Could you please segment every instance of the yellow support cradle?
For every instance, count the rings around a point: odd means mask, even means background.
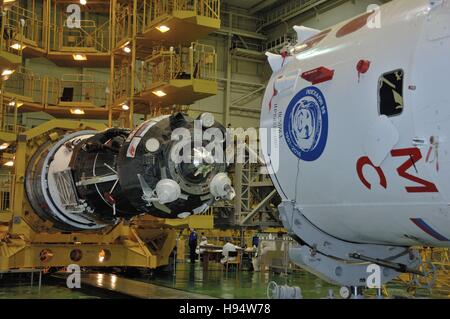
[[[171,254],[176,244],[178,231],[175,227],[186,226],[211,227],[212,216],[202,216],[176,224],[148,216],[138,217],[129,222],[124,221],[103,231],[95,232],[75,232],[63,233],[54,229],[52,224],[40,218],[33,210],[28,202],[24,189],[25,175],[27,164],[30,157],[41,144],[50,139],[55,139],[68,132],[88,129],[103,130],[107,127],[103,124],[63,120],[52,120],[17,135],[15,141],[11,140],[11,133],[0,132],[0,140],[15,143],[16,147],[14,166],[14,172],[0,177],[0,271],[6,271],[14,269],[64,267],[74,263],[80,266],[101,267],[131,267],[154,268],[167,265]]]

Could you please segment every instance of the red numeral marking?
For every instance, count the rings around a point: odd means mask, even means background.
[[[391,150],[391,157],[409,157],[401,166],[397,168],[397,172],[400,177],[418,184],[422,186],[407,186],[405,188],[408,193],[432,193],[439,192],[435,184],[410,174],[407,171],[423,158],[419,148],[409,148],[405,149]],[[386,189],[387,187],[387,179],[382,169],[373,164],[369,157],[361,157],[357,162],[356,168],[358,176],[361,181],[366,188],[371,189],[372,185],[367,180],[364,175],[363,170],[365,166],[371,166],[377,173],[380,179],[380,185]]]
[[[357,172],[358,176],[363,184],[369,189],[371,189],[371,184],[368,182],[363,173],[363,168],[368,165],[369,166],[373,167],[377,173],[380,179],[380,185],[386,189],[387,187],[387,182],[386,177],[384,173],[380,167],[376,167],[368,157],[363,157],[358,160],[357,165]]]
[[[399,176],[423,186],[413,186],[406,187],[406,192],[411,193],[439,192],[435,184],[412,175],[407,172],[407,171],[423,158],[420,151],[418,148],[410,148],[408,149],[391,150],[391,155],[394,157],[404,157],[408,156],[410,158],[404,162],[397,170]]]

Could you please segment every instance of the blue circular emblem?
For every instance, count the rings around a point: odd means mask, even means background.
[[[311,162],[317,160],[322,154],[326,146],[328,135],[328,114],[326,101],[323,94],[318,88],[311,86],[303,89],[293,98],[287,108],[284,120],[284,136],[291,151],[300,159]]]

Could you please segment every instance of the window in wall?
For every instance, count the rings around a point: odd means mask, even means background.
[[[380,115],[385,115],[389,117],[399,115],[403,112],[404,106],[403,91],[404,71],[400,69],[390,72],[386,73],[381,76],[379,80],[379,109]]]

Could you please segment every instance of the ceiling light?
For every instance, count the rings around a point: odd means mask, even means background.
[[[6,149],[11,145],[9,143],[4,143],[0,145],[0,150],[4,150]]]
[[[123,49],[124,52],[128,54],[129,53],[131,52],[131,48],[127,46],[126,45]]]
[[[19,43],[15,43],[9,47],[13,48],[11,49],[18,50],[25,49],[26,47],[27,46],[23,46]]]
[[[80,4],[82,5],[86,5],[87,4],[87,0],[80,0]]]
[[[23,102],[20,102],[12,101],[8,103],[8,106],[15,107],[13,106],[17,106],[18,108],[22,106],[23,104]]]
[[[162,33],[165,33],[169,31],[170,29],[169,27],[165,25],[162,25],[155,28]]]
[[[159,97],[163,97],[167,95],[164,91],[160,90],[156,90],[158,91],[153,91],[152,93],[157,96]]]
[[[71,114],[78,115],[84,115],[85,113],[85,111],[81,109],[71,109],[70,112]]]
[[[15,71],[16,70],[6,69],[4,71],[3,69],[2,76],[8,76],[14,73]]]
[[[122,106],[122,110],[127,111],[129,110],[129,106],[127,104],[123,104]]]
[[[76,61],[86,61],[87,59],[86,55],[82,54],[73,54],[73,59]]]
[[[6,162],[5,161],[4,166],[10,167],[14,166],[14,161],[11,160]]]

